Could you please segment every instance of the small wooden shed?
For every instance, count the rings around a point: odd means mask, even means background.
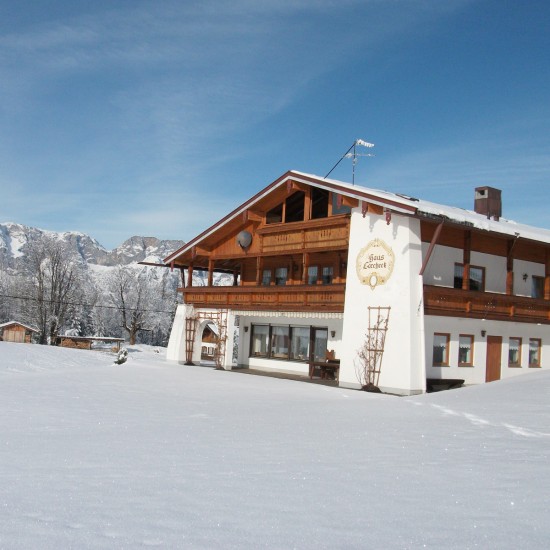
[[[0,324],[0,335],[3,341],[23,343],[32,343],[32,334],[40,332],[37,329],[16,321],[10,321]]]

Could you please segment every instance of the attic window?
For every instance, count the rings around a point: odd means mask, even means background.
[[[311,200],[312,204],[311,211],[311,218],[314,219],[324,218],[328,217],[329,192],[323,189],[312,187],[311,190]]]
[[[302,191],[297,191],[290,196],[286,199],[285,218],[286,223],[302,221],[304,220],[304,213],[305,193]]]
[[[276,223],[280,223],[282,222],[283,212],[283,204],[280,204],[275,207],[267,212],[266,217],[266,223],[269,224]]]

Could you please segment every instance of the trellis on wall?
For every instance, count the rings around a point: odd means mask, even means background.
[[[216,325],[218,332],[218,336],[214,353],[214,361],[217,369],[223,369],[226,350],[228,309],[220,309],[211,311],[196,311],[191,315],[186,318],[186,365],[193,365],[193,355],[196,332],[199,325],[204,321],[209,321]]]
[[[358,351],[358,361],[356,368],[358,379],[364,389],[369,389],[373,387],[378,387],[387,332],[391,307],[372,306],[368,306],[368,329],[362,346]]]

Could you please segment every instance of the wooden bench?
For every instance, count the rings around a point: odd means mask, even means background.
[[[309,375],[311,380],[313,377],[317,368],[320,372],[319,377],[325,380],[334,380],[338,381],[339,376],[340,360],[335,358],[333,350],[327,350],[325,361],[311,361],[309,364]]]

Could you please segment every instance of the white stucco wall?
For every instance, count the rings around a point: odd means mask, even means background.
[[[384,216],[368,215],[363,218],[360,207],[352,211],[347,274],[340,379],[340,386],[359,387],[356,367],[358,360],[357,352],[364,342],[369,326],[368,307],[391,307],[379,385],[385,391],[407,394],[425,391],[425,367],[423,327],[422,282],[419,273],[422,261],[419,220],[393,213],[388,225]],[[379,239],[392,249],[395,258],[393,271],[387,283],[372,288],[367,284],[362,284],[356,272],[357,258],[363,248],[375,239]]]
[[[486,370],[486,348],[487,336],[502,336],[501,363],[501,379],[540,370],[528,367],[529,338],[538,338],[542,340],[541,359],[541,368],[550,369],[550,326],[523,323],[482,320],[433,316],[425,316],[426,352],[426,374],[428,378],[445,378],[464,379],[466,384],[477,384],[485,382]],[[450,334],[449,366],[439,367],[432,366],[433,356],[433,337],[435,332]],[[473,367],[458,366],[458,342],[460,334],[473,335],[474,339]],[[510,337],[522,338],[521,368],[508,367],[508,343]],[[485,336],[481,335],[485,330]]]
[[[167,350],[167,359],[171,361],[185,361],[185,321],[189,308],[190,307],[184,304],[179,304],[177,308],[170,335]]]
[[[530,297],[532,289],[532,276],[545,277],[545,268],[544,264],[531,262],[520,260],[514,260],[514,294],[517,295]],[[528,276],[524,282],[523,278],[524,274]]]

